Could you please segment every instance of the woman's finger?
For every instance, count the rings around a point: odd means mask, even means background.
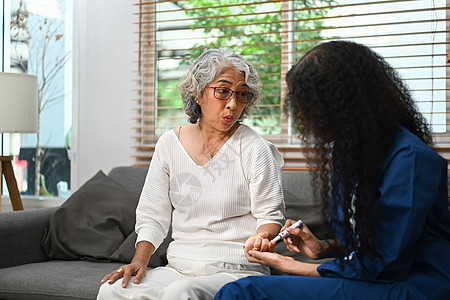
[[[109,279],[111,276],[111,274],[109,274],[105,276],[101,281],[102,284],[106,282],[108,279],[109,281]]]
[[[134,281],[132,281],[136,284],[139,284],[142,280],[146,274],[146,270],[145,268],[143,269],[139,269],[136,274]]]
[[[248,250],[250,250],[261,251],[262,245],[262,238],[260,237],[256,237],[253,244],[253,248]]]
[[[109,284],[112,284],[122,277],[125,271],[124,267],[122,267],[112,272],[104,278],[108,277],[110,277],[104,281],[108,281]]]
[[[122,287],[125,288],[127,286],[129,281],[130,281],[131,277],[133,274],[134,270],[130,269],[132,268],[128,268],[124,271],[123,276],[122,283]]]

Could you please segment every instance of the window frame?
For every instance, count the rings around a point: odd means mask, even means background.
[[[145,2],[140,0],[138,4],[139,8],[139,20],[138,24],[139,30],[138,37],[139,49],[138,58],[139,74],[153,74],[149,77],[141,76],[139,80],[140,89],[138,90],[137,109],[136,107],[138,125],[136,128],[136,149],[138,154],[134,156],[137,165],[146,166],[151,158],[154,146],[158,138],[158,134],[142,134],[142,131],[150,132],[156,128],[145,129],[148,120],[158,123],[158,96],[157,81],[159,73],[157,56],[158,54],[157,25],[157,4],[164,2],[175,2],[171,0],[165,1],[155,1]],[[436,145],[435,150],[446,159],[450,161],[450,93],[449,89],[450,83],[450,69],[448,64],[450,59],[450,39],[449,22],[447,22],[446,29],[446,41],[445,39],[447,57],[446,74],[446,133],[434,135]],[[285,169],[296,169],[304,170],[308,169],[306,165],[306,159],[302,152],[301,144],[291,145],[276,139],[272,140],[282,152],[286,162]],[[295,61],[292,54],[294,52],[290,46],[292,43],[292,34],[283,34],[281,43],[288,46],[282,47],[281,60],[281,98],[280,106],[283,107],[283,103],[286,98],[286,91],[285,76],[286,72]],[[282,20],[283,32],[292,32],[292,23],[285,20],[292,19],[293,1],[268,1],[271,2],[281,2],[282,8]],[[289,116],[283,110],[281,119],[282,127],[282,135],[287,135],[289,139],[296,138],[291,129]],[[148,104],[143,104],[140,96],[146,93],[151,94],[152,99],[149,103],[153,106],[154,114],[150,115],[145,118],[140,115],[144,110],[144,106]],[[450,0],[446,0],[446,16],[448,21],[450,15]],[[142,63],[147,58],[153,56],[154,64]],[[389,1],[392,2],[407,2],[399,0]],[[390,2],[388,1],[373,1],[376,2]],[[270,136],[264,136],[270,140]],[[254,1],[258,3],[262,1]]]

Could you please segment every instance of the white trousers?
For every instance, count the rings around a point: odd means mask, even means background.
[[[170,257],[170,265],[149,270],[143,280],[138,284],[133,284],[133,277],[126,288],[122,288],[122,279],[118,280],[114,284],[104,283],[100,288],[97,300],[111,300],[115,299],[122,300],[128,299],[137,300],[153,300],[157,299],[166,300],[203,300],[212,299],[222,286],[229,282],[251,275],[267,275],[267,269],[261,266],[238,265],[221,262],[207,262],[186,260]]]

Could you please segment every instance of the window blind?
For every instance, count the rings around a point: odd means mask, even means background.
[[[160,135],[171,128],[187,124],[187,117],[182,111],[181,99],[175,86],[187,66],[206,49],[223,46],[241,54],[257,68],[263,83],[263,96],[257,110],[245,122],[279,147],[286,159],[286,168],[305,169],[305,160],[298,148],[302,147],[287,113],[283,109],[286,94],[285,73],[308,50],[320,43],[332,40],[350,40],[368,45],[393,65],[408,84],[419,108],[431,124],[434,132],[437,152],[450,159],[449,110],[449,30],[448,26],[449,10],[449,0],[397,0],[381,1],[377,0],[269,1],[246,1],[238,0],[216,1],[200,0],[178,1],[169,0],[157,1],[146,1],[140,0],[137,18],[137,69],[139,81],[136,103],[136,165],[148,165],[155,143]]]

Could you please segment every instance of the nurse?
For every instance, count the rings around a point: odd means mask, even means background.
[[[225,285],[216,295],[216,299],[331,299],[450,299],[450,225],[448,203],[447,162],[432,149],[432,133],[423,116],[419,113],[407,88],[393,68],[381,57],[364,45],[346,41],[332,41],[315,47],[303,56],[287,75],[290,109],[307,150],[310,146],[314,150],[308,154],[310,168],[316,173],[316,193],[326,205],[325,216],[335,231],[336,239],[331,241],[319,241],[306,225],[288,231],[293,234],[284,240],[291,252],[302,252],[312,259],[334,258],[322,264],[303,263],[272,252],[276,243],[271,242],[271,252],[249,251],[249,261],[271,266],[296,276],[251,276]],[[292,224],[294,220],[288,220],[282,230]]]

